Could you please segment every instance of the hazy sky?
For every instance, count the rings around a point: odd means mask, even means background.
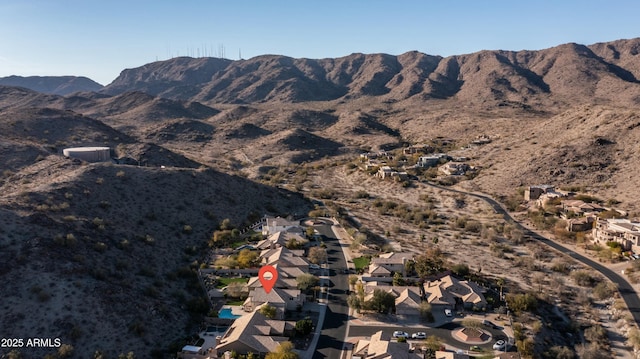
[[[114,80],[123,69],[137,67],[153,61],[179,56],[224,56],[229,59],[248,58],[264,54],[279,54],[293,57],[320,58],[345,56],[354,52],[399,54],[413,50],[429,54],[446,56],[469,53],[485,49],[522,50],[537,50],[569,42],[588,44],[640,36],[640,0],[614,1],[569,0],[503,1],[464,0],[452,1],[409,0],[377,1],[321,0],[262,1],[246,0],[180,0],[0,0],[0,77],[12,75],[71,75],[86,76],[105,85]]]

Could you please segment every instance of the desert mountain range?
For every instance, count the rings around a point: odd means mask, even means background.
[[[293,186],[278,188],[259,181],[271,170],[281,168],[293,173],[304,165],[354,160],[362,151],[397,148],[438,138],[453,139],[460,154],[481,169],[477,177],[457,186],[502,197],[513,193],[518,187],[541,183],[584,187],[600,198],[620,200],[622,209],[638,214],[637,169],[640,162],[640,38],[588,45],[568,44],[537,51],[489,51],[446,57],[410,52],[397,56],[382,54],[356,54],[334,59],[296,59],[270,54],[240,61],[215,58],[176,58],[122,71],[119,77],[105,87],[85,78],[0,78],[0,246],[0,275],[11,287],[0,322],[3,336],[58,336],[75,346],[80,357],[90,357],[97,348],[115,356],[120,352],[149,353],[149,344],[163,342],[162,350],[183,333],[189,319],[184,302],[197,307],[198,291],[189,286],[189,269],[219,221],[226,217],[239,226],[264,214],[302,214],[313,208]],[[63,147],[110,146],[123,164],[79,163],[61,157]],[[492,143],[469,149],[467,145],[481,134],[492,137]],[[318,184],[301,183],[302,192]]]

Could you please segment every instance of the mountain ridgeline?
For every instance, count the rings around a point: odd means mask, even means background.
[[[591,102],[619,102],[629,105],[640,104],[640,59],[640,39],[630,39],[586,46],[572,43],[537,51],[487,51],[447,57],[433,56],[413,51],[396,56],[385,54],[356,54],[334,59],[298,59],[275,55],[266,55],[238,61],[216,58],[191,58],[183,57],[151,63],[138,68],[123,70],[120,76],[102,90],[105,94],[114,95],[130,91],[140,91],[163,97],[215,103],[233,103],[294,102],[348,100],[363,97],[379,97],[384,101],[391,102],[414,98],[423,100],[436,99],[455,99],[469,103],[515,104],[527,107],[539,105],[560,104],[572,105],[587,100]]]

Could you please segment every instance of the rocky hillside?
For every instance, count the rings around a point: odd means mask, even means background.
[[[32,76],[26,77],[18,76],[0,77],[0,85],[22,87],[43,93],[62,95],[67,95],[75,92],[90,91],[98,91],[102,89],[102,85],[86,77],[68,76]]]
[[[296,59],[283,56],[267,55],[239,61],[205,58],[176,58],[126,70],[111,84],[105,87],[103,93],[114,94],[135,90],[171,98],[194,99],[206,102],[229,103],[294,102],[344,100],[372,96],[390,102],[416,97],[422,99],[452,99],[467,103],[540,108],[558,104],[572,105],[588,102],[612,102],[633,105],[640,103],[638,52],[640,39],[631,39],[591,45],[567,44],[538,51],[487,51],[443,58],[412,51],[398,56],[383,54],[356,54],[334,59]]]

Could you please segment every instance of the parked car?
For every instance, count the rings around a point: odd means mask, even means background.
[[[449,317],[453,316],[453,314],[451,310],[452,309],[445,309],[444,312],[447,317]]]
[[[482,323],[482,325],[486,326],[486,327],[494,329],[498,329],[498,326],[496,325],[492,322],[488,320],[483,320]]]
[[[425,332],[416,332],[418,333],[413,333],[411,336],[412,339],[426,339],[427,336]]]
[[[320,269],[320,266],[316,264],[309,264],[309,268],[312,269]]]
[[[398,338],[402,337],[405,338],[409,338],[409,334],[407,332],[399,331],[395,331],[393,332],[393,336],[394,338]]]
[[[493,349],[496,350],[504,350],[506,346],[506,342],[503,340],[498,340],[495,344],[494,342]]]

